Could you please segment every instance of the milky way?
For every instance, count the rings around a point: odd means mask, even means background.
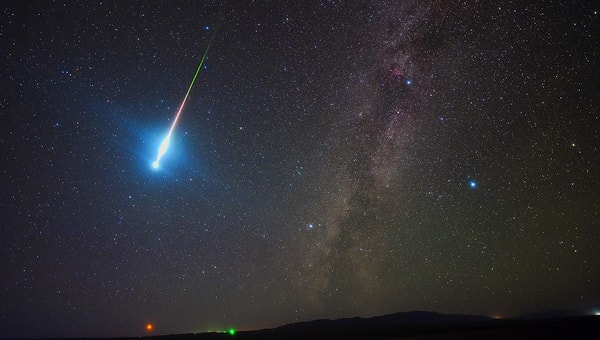
[[[0,44],[4,53],[0,105],[2,159],[0,209],[3,222],[0,231],[0,336],[55,337],[137,336],[147,334],[167,334],[270,327],[303,320],[375,315],[412,310],[508,316],[555,309],[571,309],[590,314],[600,306],[597,245],[600,240],[599,112],[600,50],[598,5],[590,1],[547,1],[542,4],[473,1],[253,2],[223,4],[219,2],[12,2],[1,5]],[[171,141],[168,163],[157,172],[150,167],[164,131],[164,116],[175,111],[211,34],[205,27],[222,27]]]

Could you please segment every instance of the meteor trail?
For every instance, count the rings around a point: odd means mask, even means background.
[[[187,91],[168,132],[167,136],[164,138],[159,147],[157,157],[152,165],[155,169],[159,167],[160,161],[164,155],[167,151],[169,146],[171,136],[182,112],[189,95],[199,73],[208,54],[211,45],[217,31],[215,30],[202,57]]]

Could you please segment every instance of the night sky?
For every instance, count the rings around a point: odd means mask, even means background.
[[[598,310],[600,304],[600,5],[597,1],[263,1],[12,1],[0,3],[0,336],[134,336],[147,334],[145,324],[154,323],[154,334],[201,332],[228,329],[257,329],[312,319],[378,315],[413,310],[505,316],[559,309]],[[151,166],[212,36],[211,49],[175,128],[169,149],[157,170]]]

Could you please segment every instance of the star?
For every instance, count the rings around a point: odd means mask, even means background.
[[[478,187],[478,183],[474,180],[470,180],[468,183],[468,186],[472,189],[476,189]]]

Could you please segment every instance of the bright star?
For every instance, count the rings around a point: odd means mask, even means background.
[[[468,184],[470,188],[474,189],[477,188],[477,182],[474,180],[470,180]]]

